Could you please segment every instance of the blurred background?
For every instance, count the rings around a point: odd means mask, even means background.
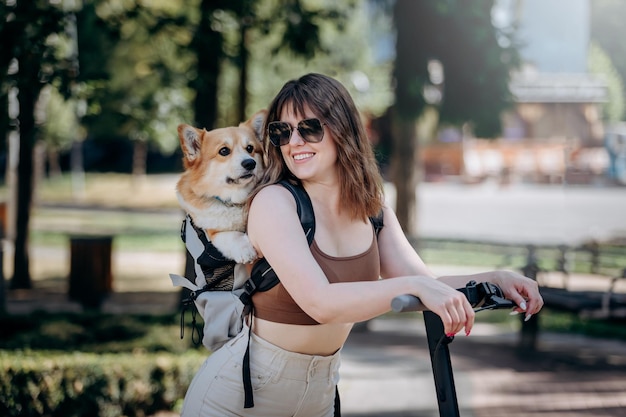
[[[437,274],[498,267],[518,269],[542,284],[549,308],[541,328],[571,333],[575,330],[624,340],[626,244],[626,49],[625,2],[618,0],[431,0],[136,0],[3,0],[0,5],[0,223],[0,311],[5,319],[3,348],[34,348],[31,338],[11,339],[29,329],[41,333],[31,317],[32,312],[67,313],[94,311],[175,316],[180,295],[170,284],[167,273],[184,273],[187,261],[179,233],[182,216],[173,190],[183,165],[176,128],[182,122],[209,129],[236,124],[266,106],[286,81],[313,71],[336,77],[348,88],[361,112],[386,182],[386,197],[417,250]],[[501,319],[520,332],[520,343],[528,349],[541,348],[537,321],[526,329],[515,319]],[[77,335],[85,330],[63,315],[50,334]],[[51,338],[42,348],[66,344],[68,350],[92,349]],[[163,410],[176,401],[163,399]]]

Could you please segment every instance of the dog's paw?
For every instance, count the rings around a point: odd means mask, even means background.
[[[241,232],[230,231],[217,233],[212,236],[212,243],[225,257],[233,260],[238,263],[250,263],[255,260],[258,256],[247,235]]]
[[[238,254],[235,255],[231,258],[238,263],[247,264],[252,262],[257,259],[258,255],[255,249],[250,244],[248,248],[242,247]]]

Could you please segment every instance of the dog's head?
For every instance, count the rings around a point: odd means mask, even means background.
[[[178,183],[177,188],[180,197],[190,204],[200,208],[205,202],[215,199],[228,203],[237,204],[243,203],[258,180],[263,170],[262,145],[262,129],[267,112],[263,110],[258,112],[247,121],[236,127],[228,127],[211,130],[200,129],[184,124],[178,125],[178,132],[183,154],[183,163],[185,170]]]

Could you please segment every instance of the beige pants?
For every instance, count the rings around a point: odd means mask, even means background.
[[[287,351],[273,345],[257,336],[253,332],[250,342],[250,364],[252,385],[254,392],[254,408],[243,409],[244,399],[242,369],[242,361],[247,345],[249,328],[245,327],[242,332],[208,357],[193,379],[185,398],[181,417],[229,417],[233,416],[260,417],[332,417],[334,409],[335,388],[339,378],[340,352],[330,356],[306,355]]]

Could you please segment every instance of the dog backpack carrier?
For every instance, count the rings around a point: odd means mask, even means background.
[[[181,225],[181,237],[189,254],[194,260],[194,268],[195,276],[193,280],[176,274],[169,274],[174,286],[181,286],[190,290],[189,297],[182,300],[181,323],[181,338],[184,338],[184,313],[193,303],[197,309],[192,309],[192,340],[196,343],[201,342],[196,321],[196,311],[200,314],[204,322],[201,339],[203,345],[212,351],[219,348],[242,330],[245,316],[252,310],[252,296],[259,291],[266,291],[278,284],[279,279],[265,258],[256,261],[248,277],[245,266],[223,256],[207,237],[205,231],[195,226],[188,214]],[[315,219],[311,200],[304,188],[283,180],[278,183],[290,191],[296,202],[298,215],[309,245],[313,242],[315,230]],[[243,364],[243,380],[245,396],[245,408],[253,407],[253,403],[249,361],[249,349],[247,349]],[[376,234],[383,228],[382,212],[378,216],[370,218]]]

